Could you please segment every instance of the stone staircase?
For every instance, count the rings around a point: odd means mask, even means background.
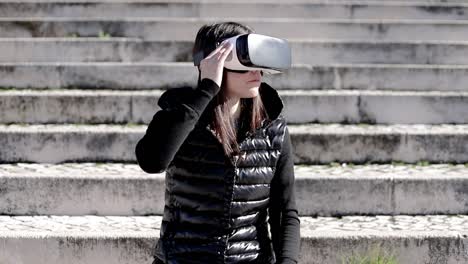
[[[191,61],[191,50],[198,27],[208,22],[233,20],[250,25],[259,33],[286,38],[291,42],[294,66],[287,73],[264,77],[282,96],[294,146],[297,202],[301,219],[301,264],[353,263],[341,260],[357,255],[368,255],[375,249],[396,256],[397,264],[443,264],[468,263],[468,56],[468,2],[461,0],[328,0],[256,0],[252,1],[214,0],[163,1],[159,0],[32,0],[25,1],[1,0],[0,8],[0,264],[110,263],[123,264],[152,263],[151,252],[158,238],[164,199],[164,174],[146,174],[136,164],[134,148],[158,108],[157,101],[164,89],[196,84],[197,72]]]

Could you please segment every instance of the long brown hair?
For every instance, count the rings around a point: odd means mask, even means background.
[[[239,148],[238,139],[248,131],[253,132],[262,125],[262,121],[268,117],[261,99],[260,95],[253,98],[241,98],[240,101],[241,112],[239,118],[239,131],[236,131],[233,118],[231,116],[229,107],[227,104],[226,81],[227,73],[225,69],[223,71],[223,78],[219,92],[207,107],[206,111],[209,117],[209,124],[214,131],[218,138],[223,144],[224,151],[229,158],[240,152]],[[254,30],[248,26],[235,22],[223,22],[204,25],[200,28],[197,34],[192,52],[194,55],[202,49],[205,57],[213,51],[216,47],[216,43],[228,38],[241,34],[254,33]],[[199,70],[198,83],[200,83],[201,74]]]

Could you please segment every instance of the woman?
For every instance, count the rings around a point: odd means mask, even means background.
[[[192,54],[202,51],[207,55],[200,63],[197,88],[185,87],[166,90],[157,102],[161,108],[153,117],[143,137],[137,143],[135,152],[139,166],[147,173],[159,173],[166,171],[165,205],[159,240],[154,250],[155,263],[189,264],[196,263],[210,264],[215,263],[298,263],[300,242],[299,219],[294,196],[294,168],[292,148],[288,129],[282,113],[283,103],[276,90],[261,80],[263,73],[257,70],[247,71],[235,71],[224,68],[224,61],[232,49],[232,44],[221,41],[230,37],[253,32],[251,28],[235,22],[227,22],[202,26],[197,34]]]

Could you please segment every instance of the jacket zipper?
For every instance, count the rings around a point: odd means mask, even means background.
[[[242,152],[241,150],[240,153],[233,156],[234,157],[229,157],[229,160],[234,169],[235,174],[233,180],[233,186],[235,185],[236,181],[238,166],[237,168],[239,158],[239,154],[240,156]],[[215,138],[218,143],[219,143],[221,147],[224,147],[222,143],[216,135],[214,131],[208,126],[209,127],[205,127]],[[246,140],[252,137],[254,133],[252,133],[249,131],[247,131],[246,136],[247,137],[238,144],[241,144]],[[259,130],[266,129],[274,122],[272,121],[266,125],[263,123]],[[228,241],[230,235],[226,235],[225,241],[225,245],[227,245]],[[224,250],[223,255],[223,260],[227,250],[227,246]],[[232,202],[233,197],[233,193],[232,191],[231,200]],[[230,223],[227,224],[230,225]]]
[[[233,188],[234,188],[236,181],[237,176],[238,174],[237,170],[238,170],[237,166],[239,157],[237,156],[240,154],[236,154],[231,158],[230,159],[232,165],[233,163],[234,169],[234,175],[232,183]],[[224,263],[227,250],[228,241],[231,234],[231,232],[229,232],[229,233],[225,235],[225,240],[224,245],[226,245],[223,252],[223,263]],[[231,206],[233,199],[234,194],[234,190],[232,190],[230,199],[229,210],[230,213],[231,212]],[[229,229],[230,231],[231,225],[230,221],[231,217],[231,216],[229,212],[228,223]]]

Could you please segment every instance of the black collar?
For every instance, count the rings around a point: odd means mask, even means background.
[[[259,95],[260,95],[265,108],[271,120],[275,120],[281,113],[283,109],[284,106],[282,98],[279,95],[276,89],[272,88],[268,83],[262,82],[259,88]]]

